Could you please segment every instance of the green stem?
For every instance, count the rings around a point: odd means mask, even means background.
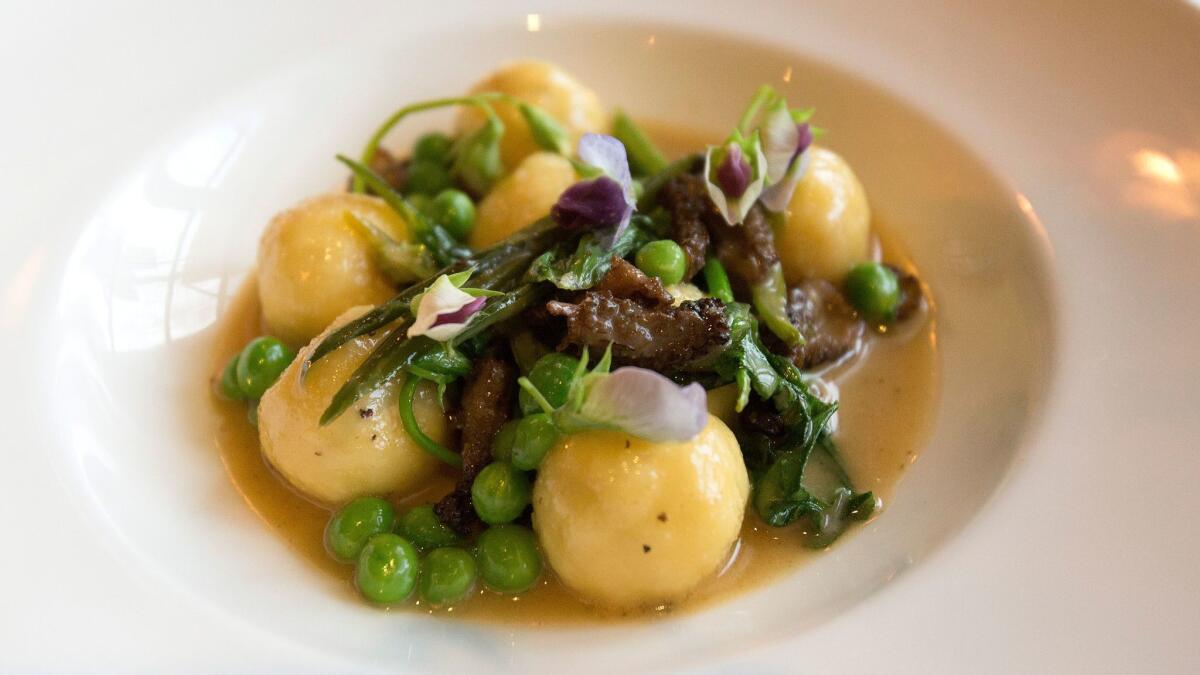
[[[421,430],[414,413],[413,404],[417,385],[421,382],[420,378],[410,374],[405,381],[399,397],[399,411],[404,428],[411,438],[427,452],[436,458],[450,465],[458,468],[462,468],[462,460],[460,456],[430,438]]]
[[[617,110],[614,114],[612,126],[613,134],[626,148],[632,168],[638,175],[653,175],[662,171],[667,167],[668,163],[664,156],[635,123],[622,110]]]
[[[537,388],[528,377],[523,376],[518,379],[518,383],[523,390],[530,395],[543,411],[548,414],[553,413],[555,409]]]
[[[757,91],[746,108],[741,117],[737,126],[738,131],[744,135],[747,131],[747,128],[764,104],[773,97],[777,95],[774,89],[769,85],[762,85]]]
[[[369,139],[364,148],[361,157],[361,163],[370,166],[378,151],[380,145],[388,133],[401,121],[410,114],[449,106],[464,105],[472,105],[482,108],[490,117],[495,115],[486,102],[490,100],[510,98],[505,95],[494,93],[483,93],[467,97],[456,97],[442,98],[408,105],[401,108],[392,114],[376,131]],[[356,175],[353,182],[352,191],[356,193],[362,193],[366,189],[362,178]]]
[[[716,257],[709,257],[702,270],[709,295],[719,299],[728,305],[734,301],[734,294],[726,271],[722,263]]]

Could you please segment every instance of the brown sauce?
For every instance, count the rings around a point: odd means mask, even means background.
[[[925,437],[935,397],[936,335],[932,307],[903,325],[892,335],[870,337],[857,357],[825,374],[840,387],[841,401],[837,439],[845,466],[858,490],[873,490],[886,503],[881,518],[887,519],[886,505],[904,469],[914,461]],[[796,528],[775,529],[764,525],[748,511],[738,542],[724,568],[682,603],[624,615],[605,614],[581,602],[547,570],[537,587],[519,596],[504,596],[481,589],[455,607],[436,609],[414,605],[432,614],[524,625],[577,623],[620,618],[647,618],[697,609],[770,581],[801,566],[808,557],[823,553],[803,548]],[[320,569],[345,581],[346,593],[351,594],[352,567],[335,562],[323,548],[323,531],[330,513],[293,492],[262,460],[255,428],[248,422],[245,405],[212,397],[216,412],[215,438],[223,464],[248,507],[295,550]],[[219,373],[225,362],[249,340],[263,332],[256,286],[251,278],[232,299],[220,321],[214,347],[213,373]],[[646,124],[647,130],[670,156],[701,148],[704,136],[657,124]],[[874,226],[885,260],[904,268],[913,269],[910,258],[876,216]],[[447,472],[416,493],[397,500],[397,505],[429,503],[451,490],[454,477]]]

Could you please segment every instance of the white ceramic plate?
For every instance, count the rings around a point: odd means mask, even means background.
[[[1178,672],[1199,669],[1200,543],[1189,517],[1200,505],[1197,331],[1200,324],[1200,15],[1185,5],[995,2],[948,10],[894,3],[813,7],[702,3],[543,8],[499,1],[475,8],[422,4],[243,3],[223,8],[164,2],[6,9],[2,21],[4,227],[0,245],[0,333],[10,377],[0,414],[8,447],[0,482],[6,560],[0,626],[0,670],[19,670],[596,670],[666,668],[755,671]],[[772,80],[817,106],[834,133],[828,141],[858,169],[872,201],[911,250],[938,302],[942,393],[933,436],[883,518],[781,582],[699,614],[646,624],[534,631],[455,623],[370,610],[337,593],[255,519],[227,481],[206,430],[205,379],[211,327],[251,263],[256,234],[272,211],[340,180],[332,153],[357,147],[365,130],[399,102],[458,90],[501,60],[519,56],[551,57],[633,112],[719,131],[757,83]]]

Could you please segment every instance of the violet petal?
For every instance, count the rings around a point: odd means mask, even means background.
[[[614,137],[601,134],[587,133],[582,136],[578,145],[578,152],[580,160],[599,169],[606,175],[616,181],[625,192],[628,202],[633,206],[634,198],[631,173],[624,144]]]
[[[790,164],[795,162],[799,155],[810,147],[814,139],[812,129],[808,123],[801,123],[796,126],[797,132],[797,137],[795,149],[792,155]]]
[[[452,324],[465,324],[473,315],[481,310],[486,303],[486,297],[478,297],[473,300],[459,309],[454,311],[438,314],[430,328],[435,328],[443,325]]]
[[[463,330],[473,314],[481,308],[486,299],[473,297],[457,287],[450,277],[443,274],[437,278],[419,298],[414,311],[414,320],[407,332],[408,338],[423,335],[441,342],[450,340]],[[474,311],[464,312],[467,307],[475,307]],[[451,323],[452,317],[457,317],[459,321]]]
[[[708,423],[707,397],[704,388],[696,382],[683,388],[655,371],[634,367],[622,367],[608,375],[597,377],[587,387],[582,404],[578,412],[579,416],[598,424],[617,428],[632,435],[652,441],[685,441],[695,437]]]
[[[576,183],[566,189],[551,210],[551,216],[558,225],[567,229],[595,229],[616,225],[627,219],[631,209],[626,200],[623,188],[616,180],[607,176],[601,176],[596,178]]]
[[[771,212],[781,213],[785,210],[790,202],[798,183],[806,172],[811,159],[811,153],[802,150],[793,162],[789,165],[785,174],[779,181],[763,190],[760,197],[761,204]]]
[[[744,157],[740,147],[735,144],[730,144],[724,159],[718,167],[715,174],[716,181],[726,195],[733,199],[738,199],[745,193],[751,181],[752,169]]]

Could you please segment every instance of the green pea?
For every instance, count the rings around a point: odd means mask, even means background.
[[[900,296],[898,281],[895,272],[881,263],[869,262],[857,265],[850,271],[845,280],[845,288],[847,296],[853,306],[869,321],[876,323],[889,323],[895,318]]]
[[[492,457],[494,461],[511,461],[513,444],[520,420],[510,420],[501,426],[493,440],[492,445]]]
[[[421,598],[427,602],[436,605],[456,602],[465,598],[473,588],[477,574],[477,564],[471,554],[460,548],[449,547],[435,549],[428,554],[424,562],[419,584]]]
[[[452,146],[454,141],[447,135],[439,132],[426,133],[418,138],[413,147],[412,157],[414,161],[426,161],[443,165],[447,164]]]
[[[542,460],[556,442],[559,434],[550,415],[543,413],[538,413],[522,418],[518,424],[511,451],[512,457],[511,462],[515,468],[527,471],[536,469]]]
[[[494,590],[506,593],[520,593],[532,587],[540,575],[542,564],[533,532],[527,527],[509,524],[494,526],[484,531],[477,540],[476,557],[480,574],[485,584]]]
[[[427,161],[414,161],[409,165],[406,178],[404,191],[406,195],[421,194],[432,196],[451,186],[452,179],[448,170],[439,164]]]
[[[460,240],[466,240],[474,226],[476,211],[474,203],[466,193],[455,189],[447,189],[438,193],[429,205],[425,212],[434,222],[443,226],[452,235]]]
[[[672,285],[682,281],[686,272],[687,264],[687,258],[682,248],[675,241],[665,239],[650,242],[641,247],[636,254],[635,259],[636,266],[648,275],[659,278],[664,285]]]
[[[419,548],[427,550],[455,544],[461,541],[460,535],[440,521],[436,515],[431,504],[427,504],[412,508],[404,514],[399,523],[398,531],[411,541]]]
[[[361,497],[351,501],[339,509],[328,522],[324,535],[326,548],[335,559],[344,562],[353,562],[372,536],[391,531],[395,523],[396,515],[394,507],[388,501],[375,497]]]
[[[356,567],[355,582],[361,594],[369,600],[378,604],[390,604],[402,601],[410,596],[416,585],[420,567],[419,556],[414,546],[404,538],[391,533],[381,533],[370,538],[360,553]]]
[[[534,365],[527,377],[534,386],[546,399],[551,406],[558,408],[565,403],[579,363],[577,359],[565,354],[554,352],[542,356]],[[519,402],[522,413],[526,415],[542,412],[542,408],[531,394],[522,388],[519,394]]]
[[[409,195],[405,198],[413,208],[424,213],[428,210],[432,200],[428,195],[416,193]]]
[[[507,462],[493,462],[487,466],[476,476],[471,489],[472,501],[475,511],[484,522],[490,524],[500,524],[509,522],[520,516],[531,501],[531,489],[528,477]]]
[[[239,356],[236,371],[238,385],[245,398],[258,399],[271,387],[296,356],[295,352],[275,337],[264,336],[255,339],[246,345]]]
[[[243,400],[245,396],[240,387],[237,377],[237,367],[240,355],[240,353],[232,356],[223,370],[218,386],[219,392],[225,397],[232,400]]]

